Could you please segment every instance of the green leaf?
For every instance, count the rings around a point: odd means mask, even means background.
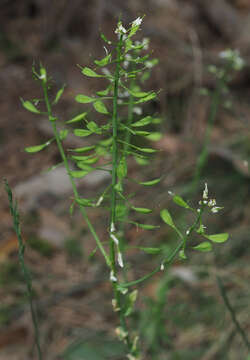
[[[148,131],[141,131],[137,130],[139,131],[135,131],[135,135],[144,136],[148,137],[149,134],[150,136],[150,132]]]
[[[111,137],[108,138],[103,140],[102,139],[99,143],[100,145],[106,147],[110,146],[112,144],[113,138]]]
[[[136,156],[134,156],[135,161],[140,165],[143,166],[148,164],[150,162],[148,161],[150,160],[146,159]]]
[[[73,151],[78,153],[87,152],[95,148],[95,147],[93,144],[92,146],[88,146],[74,149],[69,149],[69,151]]]
[[[130,315],[131,315],[132,311],[133,311],[134,305],[136,301],[138,293],[138,290],[133,290],[128,296],[127,300],[128,300],[127,308],[124,314],[126,317]]]
[[[151,123],[152,123],[152,118],[151,116],[147,116],[141,119],[142,120],[137,121],[130,125],[133,127],[138,127],[145,126]]]
[[[159,248],[145,247],[136,247],[139,249],[143,251],[148,254],[152,254],[153,255],[158,254],[163,250]]]
[[[87,125],[87,127],[92,133],[101,134],[102,131],[100,127],[99,129],[99,127],[94,121],[90,121]]]
[[[93,158],[93,155],[87,155],[83,156],[79,155],[73,155],[72,154],[71,159],[78,161],[83,161]]]
[[[59,134],[60,140],[64,140],[67,136],[69,132],[67,129],[62,129],[64,130],[60,130]]]
[[[204,238],[205,237],[211,241],[217,243],[222,243],[228,240],[229,234],[227,233],[219,233],[221,234],[207,235],[203,234]]]
[[[83,163],[88,164],[94,164],[100,159],[97,157],[92,157],[83,161],[85,162]]]
[[[100,100],[96,101],[93,104],[94,107],[97,112],[104,114],[108,114],[108,111],[106,107],[102,101]]]
[[[82,73],[86,76],[91,77],[103,77],[103,75],[98,74],[94,71],[91,69],[87,67],[85,67],[82,69]]]
[[[154,153],[158,151],[156,149],[148,148],[144,148],[138,147],[138,150],[145,153]]]
[[[196,250],[203,252],[208,252],[212,251],[212,244],[210,242],[206,241],[204,242],[203,242],[196,246],[192,247],[195,251]]]
[[[99,66],[101,66],[99,67],[105,66],[110,62],[111,58],[111,54],[108,54],[107,56],[100,60],[95,60],[94,63]]]
[[[104,90],[98,91],[95,93],[99,96],[107,96],[109,93],[111,86],[110,85]]]
[[[152,212],[152,210],[147,208],[140,208],[132,206],[131,208],[135,211],[139,213],[147,214]]]
[[[78,167],[86,172],[86,174],[91,172],[96,169],[90,166],[90,165],[83,161],[80,162],[77,162],[77,165]]]
[[[145,98],[145,97],[150,95],[153,93],[149,92],[145,92],[135,91],[128,89],[127,89],[130,94],[135,97],[140,98]]]
[[[155,92],[150,93],[148,96],[146,96],[144,97],[139,100],[134,102],[136,104],[146,102],[151,100],[155,98],[157,95]]]
[[[143,224],[135,222],[131,222],[134,223],[137,227],[147,230],[153,230],[160,227],[161,226],[157,226],[148,224]]]
[[[64,84],[57,93],[55,98],[53,102],[53,104],[57,104],[61,97],[64,91],[64,89],[66,85]]]
[[[171,216],[168,210],[167,209],[163,209],[160,213],[161,217],[164,222],[170,226],[175,229],[176,228]]]
[[[22,98],[21,100],[22,104],[25,109],[33,113],[40,114],[40,111],[35,107],[33,103],[27,100],[28,101],[24,101]]]
[[[89,207],[94,207],[95,205],[92,200],[88,199],[87,199],[81,198],[83,199],[74,199],[77,201],[75,202],[82,206]]]
[[[148,139],[152,141],[159,141],[162,137],[162,133],[158,132],[155,132],[151,133],[151,134],[147,136],[147,140]]]
[[[119,140],[118,141],[127,145],[139,151],[147,153],[154,153],[158,151],[156,149],[148,148],[144,148],[136,146],[130,143],[124,142],[126,141]]]
[[[173,201],[178,205],[187,209],[190,209],[190,207],[179,195],[175,195],[173,198]]]
[[[67,121],[66,120],[66,124],[68,124],[78,122],[82,120],[86,117],[87,113],[88,112],[84,112],[82,113]]]
[[[122,180],[122,179],[126,177],[127,173],[127,164],[125,158],[122,158],[119,163],[117,169],[117,173],[118,179]]]
[[[90,135],[94,133],[93,132],[89,130],[83,129],[75,129],[74,131],[74,135],[77,136],[81,137],[85,137]]]
[[[139,182],[139,184],[146,186],[152,186],[159,183],[161,180],[161,178],[159,178],[149,181],[143,182]]]
[[[70,171],[71,176],[74,178],[81,178],[85,176],[90,172],[86,170],[79,171],[75,170],[77,171]]]
[[[89,97],[81,94],[78,94],[75,98],[76,101],[80,103],[90,103],[96,101],[96,98]]]
[[[30,146],[32,147],[26,147],[24,150],[29,153],[35,153],[40,151],[47,147],[52,141],[53,140],[50,140],[45,143],[40,145]]]

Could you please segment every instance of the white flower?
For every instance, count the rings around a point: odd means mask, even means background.
[[[205,184],[205,188],[203,192],[203,199],[208,199],[208,187],[206,182]]]
[[[190,234],[190,230],[189,229],[186,231],[186,235],[189,235]]]
[[[114,272],[115,271],[111,270],[110,275],[110,281],[115,282],[117,282],[117,278],[115,277]]]
[[[152,61],[146,61],[145,64],[145,66],[149,69],[153,67],[154,65]]]
[[[211,210],[212,213],[216,213],[222,208],[218,207],[213,207]]]
[[[208,203],[209,208],[210,207],[214,207],[216,204],[216,200],[214,199],[210,199]]]
[[[160,269],[162,271],[163,271],[165,267],[163,262],[162,264],[161,262]]]
[[[102,68],[102,72],[106,75],[111,75],[111,74],[109,70],[110,69],[105,68]]]
[[[148,50],[149,44],[149,38],[143,38],[142,43],[143,46],[145,50]]]
[[[174,196],[174,193],[172,191],[168,191],[168,193],[170,196]]]
[[[119,266],[122,268],[124,267],[122,255],[120,251],[118,253],[118,260],[117,258]]]
[[[138,115],[141,115],[142,113],[142,109],[140,107],[136,106],[133,108],[133,112]]]
[[[127,31],[123,26],[121,22],[119,22],[117,27],[115,31],[116,34],[118,34],[122,35],[127,33]]]
[[[142,22],[142,19],[143,18],[139,17],[132,22],[132,27],[136,26],[140,26]]]

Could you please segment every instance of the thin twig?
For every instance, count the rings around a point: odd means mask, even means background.
[[[250,349],[250,344],[245,332],[237,320],[235,311],[231,305],[228,297],[226,293],[226,290],[220,277],[217,275],[216,277],[219,289],[225,305],[229,312],[231,316],[231,318],[236,328],[236,329],[241,336],[243,341],[248,349],[249,351]]]
[[[25,245],[22,238],[21,231],[20,223],[20,219],[17,202],[14,202],[12,192],[7,180],[5,178],[4,182],[6,191],[8,195],[10,212],[13,219],[13,226],[17,236],[18,240],[19,252],[18,251],[19,260],[22,270],[27,289],[27,294],[34,328],[35,338],[35,342],[38,354],[39,360],[42,360],[42,353],[40,343],[39,329],[38,325],[37,316],[34,306],[33,299],[33,293],[32,282],[30,272],[28,268],[25,264],[24,259]]]

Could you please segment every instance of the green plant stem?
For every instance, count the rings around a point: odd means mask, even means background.
[[[241,335],[242,339],[246,346],[249,351],[250,349],[250,343],[245,332],[242,328],[236,317],[236,315],[235,311],[231,305],[221,278],[217,275],[216,277],[219,289],[223,300],[225,305],[229,312],[232,320],[236,328],[237,332]]]
[[[44,95],[45,103],[47,108],[49,120],[51,124],[57,144],[59,151],[71,183],[74,195],[76,200],[80,200],[80,197],[74,180],[71,174],[68,160],[63,148],[61,140],[57,130],[55,118],[53,117],[52,112],[51,105],[49,101],[48,94],[47,84],[43,79],[42,84]],[[109,257],[104,248],[97,234],[86,213],[86,211],[84,207],[80,205],[80,210],[83,217],[92,235],[95,240],[98,247],[105,259],[107,265],[110,267],[110,261]]]
[[[13,203],[13,197],[12,192],[8,184],[7,180],[4,180],[5,184],[5,188],[8,195],[9,203],[10,210],[13,221],[13,226],[17,236],[18,240],[18,249],[19,247],[18,255],[20,264],[24,275],[24,279],[26,284],[27,292],[28,299],[31,312],[32,321],[34,329],[35,337],[35,342],[37,350],[39,360],[42,360],[42,353],[40,343],[40,338],[37,317],[33,302],[33,292],[31,276],[28,268],[25,264],[24,259],[25,246],[22,238],[21,231],[17,202]]]
[[[117,183],[117,179],[118,155],[118,95],[120,75],[121,50],[123,42],[122,36],[121,34],[116,50],[116,64],[114,86],[113,104],[112,125],[113,132],[112,137],[112,176],[111,199],[111,208],[110,229],[115,228],[116,222],[116,195],[117,191],[116,187]],[[132,351],[132,345],[128,331],[126,322],[121,302],[121,294],[119,290],[116,282],[112,282],[113,289],[116,302],[118,308],[120,309],[119,314],[120,323],[124,333],[126,334],[125,339],[128,348],[131,353]],[[115,277],[117,277],[117,271],[115,259],[115,244],[112,238],[110,236],[110,255],[111,269]]]

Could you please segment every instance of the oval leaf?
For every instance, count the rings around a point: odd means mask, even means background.
[[[91,69],[87,67],[85,67],[82,69],[82,73],[86,76],[91,77],[103,77],[103,75],[100,75],[96,73],[96,72]]]
[[[57,93],[55,98],[53,102],[53,104],[57,104],[61,97],[64,91],[64,89],[66,85],[64,84],[61,88]]]
[[[86,117],[87,113],[88,112],[83,112],[85,113],[82,113],[67,121],[65,122],[68,124],[78,122],[82,120]]]
[[[21,99],[23,107],[27,110],[33,113],[40,114],[40,111],[35,107],[33,103],[29,101],[25,101]]]
[[[75,100],[80,103],[90,103],[96,101],[96,99],[85,95],[79,94],[75,97]]]
[[[202,235],[211,241],[217,243],[222,243],[228,240],[229,234],[227,233],[220,233],[222,234],[207,235],[203,234],[205,235]]]
[[[197,250],[203,252],[208,252],[212,251],[212,244],[210,242],[204,241],[206,242],[203,242],[198,245],[193,247],[194,250]]]
[[[69,151],[73,151],[77,153],[87,152],[95,148],[95,147],[93,144],[92,146],[88,146],[74,149],[69,149]]]
[[[138,248],[148,254],[159,254],[161,251],[161,249],[159,248],[142,247],[140,247]]]
[[[93,132],[89,130],[83,129],[76,129],[75,128],[74,133],[75,136],[84,137],[91,135]]]
[[[51,142],[51,141],[52,140],[46,142],[46,143],[39,145],[32,146],[30,147],[26,147],[24,150],[29,153],[35,153],[40,151],[47,147]]]
[[[161,178],[159,178],[149,181],[143,182],[139,182],[139,184],[146,186],[152,186],[159,183],[161,180]]]
[[[148,230],[153,230],[155,229],[160,227],[158,226],[146,224],[135,223],[135,225],[143,229]]]
[[[162,219],[165,223],[174,228],[175,228],[175,226],[171,216],[168,210],[167,209],[163,209],[160,213]]]
[[[93,105],[96,111],[103,114],[108,114],[108,111],[106,107],[102,101],[98,100],[99,101],[95,101]]]
[[[154,132],[150,134],[147,136],[147,140],[148,139],[152,141],[159,141],[162,137],[162,133],[158,132]]]
[[[131,208],[135,211],[139,213],[147,214],[152,212],[152,210],[147,208],[140,208],[132,206]]]
[[[140,120],[135,122],[136,123],[130,124],[132,125],[130,126],[137,127],[145,126],[151,123],[152,122],[152,118],[151,116],[147,116],[145,117]]]
[[[109,63],[111,58],[111,54],[108,55],[102,59],[100,60],[95,60],[94,63],[99,66],[105,66]]]
[[[178,195],[176,195],[173,197],[173,201],[178,205],[187,209],[189,209],[190,208],[188,204],[182,199],[183,198]]]
[[[81,170],[83,171],[70,171],[70,175],[74,178],[81,178],[85,176],[90,172],[86,170]]]

